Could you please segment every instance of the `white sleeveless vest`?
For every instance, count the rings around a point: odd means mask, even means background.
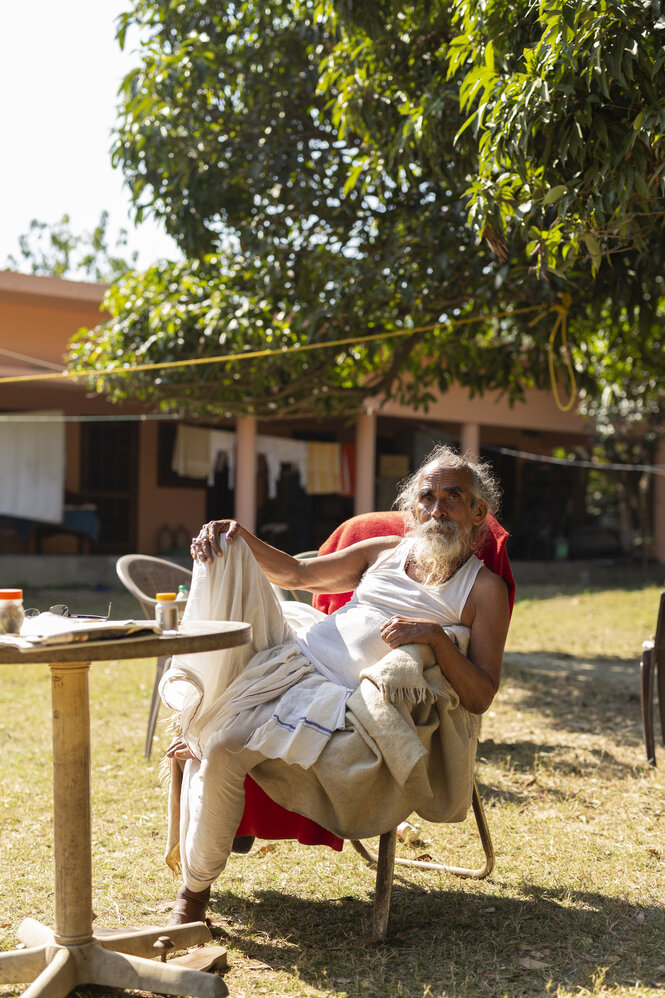
[[[406,538],[393,548],[383,552],[365,574],[348,603],[329,616],[324,616],[297,634],[298,643],[312,664],[327,678],[353,689],[357,688],[361,670],[380,660],[390,649],[380,636],[381,625],[396,613],[411,619],[428,618],[442,626],[459,625],[461,614],[482,563],[475,555],[471,555],[449,580],[439,587],[426,586],[408,578],[405,566],[411,544]]]

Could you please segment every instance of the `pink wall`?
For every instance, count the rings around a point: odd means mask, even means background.
[[[535,430],[583,433],[587,428],[583,418],[573,411],[565,413],[559,410],[551,393],[528,389],[525,394],[525,402],[518,402],[511,406],[506,398],[499,397],[498,393],[489,393],[481,397],[471,398],[466,390],[454,384],[446,393],[428,407],[427,418],[436,421],[450,421],[456,423],[475,423],[488,426],[527,428]],[[380,414],[414,418],[413,410],[394,401],[390,401],[380,408]]]
[[[158,424],[154,422],[140,423],[137,526],[137,547],[139,553],[158,554],[158,535],[163,523],[175,531],[181,523],[185,527],[190,537],[196,534],[205,520],[205,489],[159,487],[157,472],[157,444]]]

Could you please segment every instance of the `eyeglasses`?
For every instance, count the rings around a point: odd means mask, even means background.
[[[96,620],[109,621],[113,602],[109,602],[108,610],[106,615],[82,614],[71,613],[67,605],[63,604],[57,604],[50,607],[48,612],[62,616],[80,620]],[[25,617],[34,617],[39,615],[41,611],[35,608],[29,608],[25,610]]]

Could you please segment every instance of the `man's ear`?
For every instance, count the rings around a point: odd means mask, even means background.
[[[472,511],[473,523],[478,526],[486,517],[488,511],[486,503],[481,499],[475,499],[473,505]]]

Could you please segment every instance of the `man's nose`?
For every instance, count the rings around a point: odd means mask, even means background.
[[[446,515],[446,511],[445,504],[443,500],[437,499],[432,507],[431,515],[438,519]]]

